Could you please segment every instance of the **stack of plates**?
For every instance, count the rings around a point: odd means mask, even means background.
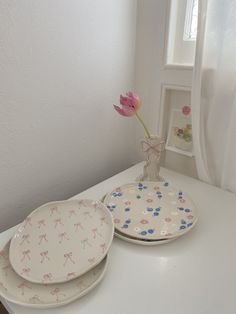
[[[186,233],[195,225],[198,216],[196,208],[189,196],[181,190],[173,187],[167,182],[136,182],[134,183],[126,184],[117,188],[107,195],[103,201],[112,214],[114,219],[115,227],[115,235],[120,238],[129,242],[145,245],[152,245],[163,244],[171,241]]]
[[[70,200],[66,201],[49,203],[40,207],[31,213],[20,226],[11,240],[0,252],[0,293],[6,299],[12,302],[26,306],[41,308],[48,308],[66,304],[86,294],[100,282],[104,275],[106,270],[108,259],[107,255],[113,238],[114,228],[112,216],[102,203],[89,200]]]
[[[195,224],[197,220],[197,212],[195,206],[187,194],[180,190],[176,189],[166,182],[134,182],[117,188],[106,196],[103,203],[89,200],[72,200],[48,203],[33,211],[20,226],[11,240],[0,252],[0,293],[5,299],[21,305],[38,308],[48,308],[66,304],[86,294],[100,282],[104,275],[106,270],[108,259],[107,255],[114,235],[114,222],[116,235],[126,241],[143,245],[154,245],[166,243],[175,239],[189,231]]]

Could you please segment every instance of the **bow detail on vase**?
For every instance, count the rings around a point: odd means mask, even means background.
[[[165,141],[163,140],[159,142],[161,143],[153,144],[148,142],[143,140],[142,142],[141,140],[141,144],[143,152],[149,154],[155,154],[159,155],[163,150],[164,152],[165,146]]]
[[[141,141],[141,146],[142,150],[146,155],[146,162],[144,166],[143,173],[143,174],[136,179],[139,181],[163,181],[163,178],[159,175],[160,169],[160,165],[161,153],[164,151],[165,147],[165,142],[163,138],[156,136],[151,136],[151,137]]]

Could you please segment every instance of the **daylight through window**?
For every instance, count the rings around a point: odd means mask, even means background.
[[[188,0],[187,2],[185,18],[184,32],[183,39],[186,40],[196,40],[197,33],[198,15],[198,0]]]

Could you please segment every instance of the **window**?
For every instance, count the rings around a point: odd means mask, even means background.
[[[168,28],[168,39],[166,57],[166,66],[187,66],[192,67],[194,63],[197,28],[198,6],[198,0],[171,0],[170,3],[169,15]]]
[[[197,33],[198,15],[198,0],[188,0],[187,2],[185,18],[184,32],[183,39],[186,40],[196,40]]]

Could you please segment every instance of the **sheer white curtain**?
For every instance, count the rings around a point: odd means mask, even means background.
[[[199,26],[196,53],[195,68],[194,70],[192,100],[193,138],[198,174],[200,179],[236,193],[236,0],[200,0]]]

